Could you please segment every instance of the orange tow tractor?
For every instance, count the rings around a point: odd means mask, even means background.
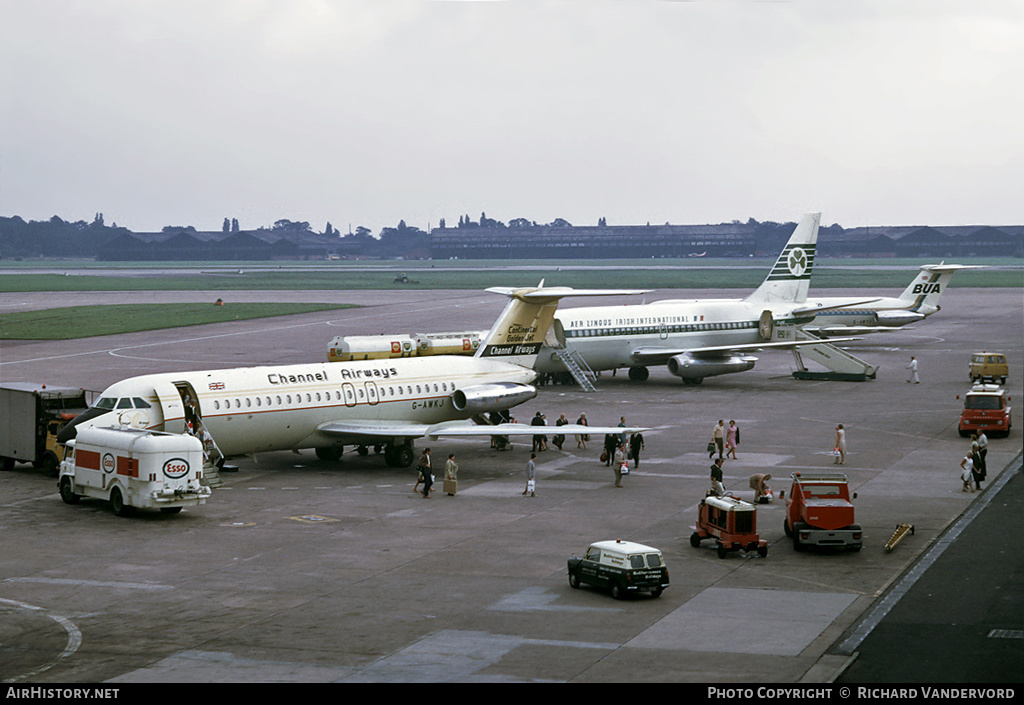
[[[766,557],[768,549],[767,542],[761,539],[756,531],[756,506],[731,496],[712,496],[704,497],[699,506],[697,523],[690,538],[691,547],[699,548],[703,540],[712,538],[716,541],[719,558],[725,558],[729,552],[742,550],[748,552],[757,551],[759,556]]]

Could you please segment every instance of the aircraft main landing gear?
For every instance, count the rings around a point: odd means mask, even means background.
[[[646,381],[649,377],[649,371],[647,367],[643,366],[638,366],[629,368],[628,375],[630,380],[640,382]]]
[[[396,445],[392,443],[388,443],[384,450],[385,462],[389,467],[397,467],[404,468],[412,465],[414,458],[414,452],[412,442],[407,442],[400,445]]]

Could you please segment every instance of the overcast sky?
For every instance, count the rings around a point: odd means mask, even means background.
[[[542,224],[561,217],[576,225],[661,223],[694,224],[748,219],[794,221],[807,211],[822,211],[824,225],[1024,225],[1024,2],[983,0],[731,2],[582,1],[438,2],[418,0],[0,0],[0,216],[91,221],[95,214],[134,231],[153,231],[172,224],[219,231],[225,217],[238,219],[242,230],[271,225],[278,219],[308,221],[314,230],[394,227],[400,219],[423,229],[482,214],[506,222],[519,216]]]

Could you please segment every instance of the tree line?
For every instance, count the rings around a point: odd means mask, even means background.
[[[27,221],[18,216],[0,217],[0,259],[50,258],[93,258],[102,247],[118,238],[135,234],[127,228],[106,224],[102,213],[97,213],[92,221],[66,221],[56,215],[46,221]],[[342,233],[328,221],[323,231],[317,232],[308,222],[280,219],[271,225],[243,231],[237,218],[224,217],[221,231],[225,236],[245,232],[271,240],[282,239],[322,245],[373,257],[429,257],[431,233],[400,220],[396,226],[383,228],[376,236],[368,227],[358,226],[350,233]],[[515,218],[506,223],[488,217],[482,212],[478,221],[465,214],[459,217],[457,229],[485,229],[518,230],[537,228],[573,228],[572,224],[560,217],[543,224],[524,218]],[[750,218],[745,225],[755,225],[754,234],[758,241],[786,240],[793,223],[762,223]],[[198,233],[194,226],[168,225],[161,229],[164,235]],[[598,219],[598,227],[607,227],[606,218]],[[442,218],[438,228],[447,229],[446,220]]]

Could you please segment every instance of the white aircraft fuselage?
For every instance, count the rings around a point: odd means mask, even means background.
[[[527,424],[501,423],[493,417],[536,396],[534,363],[561,297],[571,295],[591,296],[639,292],[546,288],[491,288],[511,299],[473,357],[443,355],[426,357],[315,363],[152,374],[125,379],[108,387],[91,408],[68,423],[57,438],[62,443],[75,436],[78,425],[150,429],[201,436],[210,458],[289,449],[316,448],[319,458],[339,458],[345,444],[382,447],[388,464],[405,467],[413,462],[413,440],[422,437],[507,436],[537,433]],[[575,425],[563,426],[564,433],[574,433]]]
[[[382,442],[378,434],[361,436],[354,429],[346,437],[320,429],[325,424],[352,421],[378,428],[393,426],[395,438],[413,434],[402,429],[409,424],[431,425],[446,421],[471,418],[480,409],[455,407],[456,391],[484,385],[502,385],[509,395],[507,400],[520,403],[536,396],[533,370],[494,360],[463,357],[435,357],[337,363],[320,363],[157,374],[125,379],[109,387],[94,407],[110,407],[117,424],[180,433],[185,430],[186,417],[183,391],[194,402],[196,412],[224,455],[331,445],[345,440],[350,444]]]
[[[922,265],[912,281],[899,297],[881,297],[852,303],[841,297],[808,297],[804,311],[815,318],[804,328],[808,331],[821,335],[882,332],[922,321],[940,310],[940,297],[957,271],[974,267],[967,265],[947,264],[943,263]]]
[[[797,339],[797,328],[812,318],[794,315],[804,307],[815,254],[820,215],[812,212],[801,219],[761,286],[744,299],[665,300],[642,304],[565,309],[556,313],[556,336],[564,351],[551,347],[543,348],[536,364],[540,373],[563,373],[568,369],[562,355],[571,358],[577,355],[594,371],[629,367],[631,379],[642,381],[648,378],[648,365],[666,364],[669,371],[687,383],[699,383],[705,377],[751,370],[756,360],[749,352],[766,348],[795,348],[809,343]]]
[[[556,314],[567,345],[578,351],[593,371],[667,362],[670,354],[657,359],[656,350],[689,351],[717,348],[739,353],[745,348],[759,348],[772,341],[785,340],[783,323],[791,325],[799,320],[788,317],[794,305],[770,305],[748,302],[742,299],[664,300],[646,304],[565,309]],[[551,348],[543,348],[537,363],[538,373],[564,371],[563,364]],[[726,352],[719,362],[731,360],[736,372],[752,368],[754,359],[741,355],[730,355]],[[776,337],[766,337],[760,323],[766,310],[770,310]],[[712,357],[707,357],[708,366],[712,364]]]

